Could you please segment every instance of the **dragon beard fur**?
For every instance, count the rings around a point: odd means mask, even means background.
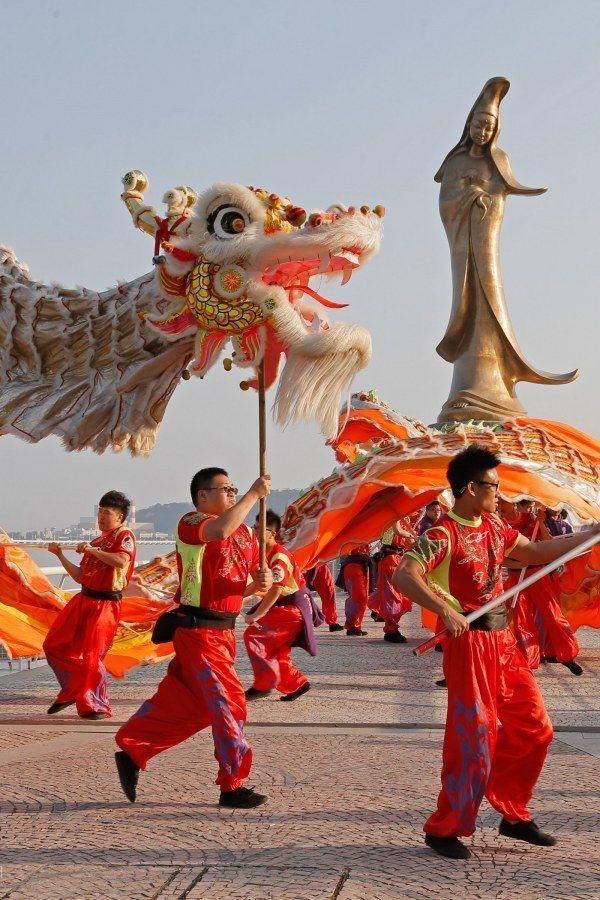
[[[371,357],[371,340],[369,332],[357,324],[338,323],[323,330],[313,331],[308,328],[290,302],[285,291],[280,288],[265,288],[261,286],[250,292],[253,300],[269,311],[272,324],[286,348],[286,362],[280,377],[274,404],[275,419],[282,427],[301,420],[316,420],[327,439],[332,439],[337,435],[339,410],[343,394],[349,391],[352,382],[357,373],[366,367]],[[275,309],[268,309],[268,302],[275,303]]]

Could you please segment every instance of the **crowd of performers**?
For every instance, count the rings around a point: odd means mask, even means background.
[[[256,503],[269,495],[270,476],[259,478],[241,498],[224,468],[205,468],[194,474],[190,489],[194,509],[179,520],[176,538],[179,581],[174,608],[157,620],[155,641],[173,641],[174,655],[156,691],[116,733],[116,762],[123,793],[134,803],[140,775],[153,757],[211,726],[218,769],[219,805],[247,809],[265,803],[266,796],[245,786],[252,764],[252,752],[244,732],[248,703],[279,691],[281,701],[295,701],[310,691],[310,681],[291,658],[293,646],[316,655],[315,627],[327,622],[330,631],[360,638],[366,612],[383,624],[384,642],[406,643],[399,624],[414,603],[434,614],[449,635],[440,643],[448,705],[443,752],[442,785],[436,809],[424,825],[426,844],[442,856],[467,859],[471,853],[459,838],[472,834],[483,796],[502,815],[499,834],[539,845],[553,846],[555,838],[537,828],[528,807],[552,737],[552,727],[533,673],[542,661],[562,663],[578,676],[577,642],[561,612],[552,575],[519,593],[513,609],[503,604],[470,624],[464,616],[496,597],[533,567],[542,567],[589,538],[590,531],[575,534],[561,513],[537,508],[531,500],[509,505],[499,498],[498,457],[474,444],[451,460],[447,475],[454,502],[450,510],[435,500],[413,517],[402,519],[382,535],[377,547],[359,546],[341,560],[337,584],[347,591],[344,624],[338,622],[334,579],[326,564],[302,573],[292,553],[279,542],[280,519],[272,510],[267,511],[266,570],[260,567],[256,529],[244,524]],[[61,690],[47,712],[52,715],[73,704],[81,718],[98,719],[111,715],[103,659],[111,645],[119,619],[121,597],[135,566],[135,537],[126,525],[129,502],[123,494],[112,490],[99,500],[99,537],[78,547],[82,564],[74,565],[56,544],[48,545],[81,588],[60,613],[45,640],[45,652]],[[252,602],[245,615],[244,641],[254,679],[245,690],[235,669],[236,648],[235,621],[248,597]],[[311,593],[321,597],[322,612]]]

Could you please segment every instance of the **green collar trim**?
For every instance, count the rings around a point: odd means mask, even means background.
[[[469,527],[476,528],[480,526],[482,522],[481,516],[474,520],[470,520],[463,518],[459,516],[452,510],[447,513],[449,517],[460,524]]]

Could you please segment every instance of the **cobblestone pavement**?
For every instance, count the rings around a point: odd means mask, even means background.
[[[409,650],[422,635],[413,616],[405,628],[410,645],[390,645],[381,641],[381,626],[369,621],[367,638],[322,632],[316,660],[299,653],[295,657],[309,675],[314,689],[295,703],[281,705],[274,696],[251,705],[248,730],[256,759],[251,782],[268,794],[269,803],[255,811],[222,810],[216,804],[215,768],[210,734],[205,732],[154,760],[141,778],[137,804],[131,806],[120,793],[113,762],[114,730],[153,689],[165,668],[144,667],[110,686],[115,718],[91,724],[66,713],[50,718],[43,714],[55,691],[54,679],[46,668],[2,678],[0,688],[0,900],[106,898],[118,900],[179,900],[205,897],[260,900],[419,898],[600,898],[600,864],[596,847],[600,824],[600,691],[600,633],[581,631],[583,676],[577,679],[561,666],[544,666],[538,677],[558,730],[536,794],[534,815],[560,839],[556,848],[536,849],[498,836],[498,815],[484,803],[477,833],[468,841],[474,856],[468,863],[443,861],[424,847],[421,827],[437,795],[445,694],[432,683],[439,674],[438,653],[416,660]],[[241,646],[239,670],[248,683],[249,667]]]

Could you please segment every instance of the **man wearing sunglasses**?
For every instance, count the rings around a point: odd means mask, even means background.
[[[503,592],[500,569],[505,556],[527,565],[545,565],[586,540],[599,526],[586,533],[533,543],[496,514],[499,485],[497,470],[501,460],[482,446],[473,444],[453,458],[446,473],[455,499],[453,509],[422,535],[414,549],[406,553],[393,578],[397,588],[418,604],[438,614],[450,635],[444,642],[444,673],[448,688],[448,705],[443,753],[442,786],[436,810],[424,825],[428,847],[448,858],[467,859],[471,852],[458,838],[474,833],[477,814],[484,795],[502,816],[499,831],[503,836],[542,846],[555,845],[555,838],[541,831],[532,819],[528,807],[554,733],[541,693],[507,623],[505,605],[495,609],[469,625],[463,613],[474,611]]]
[[[271,570],[259,571],[259,549],[257,539],[244,521],[254,505],[270,492],[270,475],[257,479],[245,495],[236,501],[237,491],[224,468],[205,468],[194,474],[189,490],[196,510],[183,516],[177,528],[177,558],[180,583],[174,600],[180,604],[173,639],[175,655],[157,691],[117,733],[116,741],[121,750],[115,754],[120,782],[130,802],[135,802],[139,772],[153,756],[177,744],[210,725],[219,767],[217,781],[221,791],[219,805],[236,808],[252,808],[266,802],[265,796],[243,786],[250,772],[252,752],[244,736],[246,705],[244,690],[235,669],[236,642],[234,629],[248,581],[252,579],[266,592],[272,585]]]

